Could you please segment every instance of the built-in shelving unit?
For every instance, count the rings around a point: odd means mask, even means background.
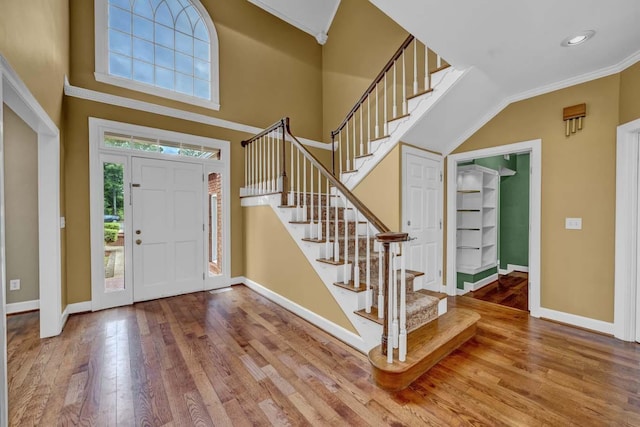
[[[457,271],[462,273],[475,274],[484,271],[497,265],[497,232],[499,175],[497,171],[477,165],[458,166],[457,189]]]

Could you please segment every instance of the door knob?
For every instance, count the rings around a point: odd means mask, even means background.
[[[141,230],[137,230],[134,232],[138,235],[141,234]]]
[[[137,245],[139,245],[143,242],[142,241],[141,239],[137,239],[136,242]]]

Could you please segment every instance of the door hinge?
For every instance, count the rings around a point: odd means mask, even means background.
[[[205,224],[203,222],[202,228],[204,232],[205,230]]]
[[[203,172],[202,177],[202,181],[205,182],[205,175]]]
[[[439,228],[442,229],[442,219],[440,219],[439,222]]]
[[[440,176],[439,174],[440,178],[440,182],[444,181],[443,180],[443,172],[441,171],[439,172]]]
[[[205,280],[205,274],[203,271],[203,280]]]
[[[439,277],[442,277],[442,270],[439,270]]]

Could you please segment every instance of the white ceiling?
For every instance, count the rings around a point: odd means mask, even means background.
[[[431,46],[447,60],[459,68],[476,67],[500,87],[506,96],[528,92],[615,65],[640,51],[640,0],[538,0],[525,2],[509,0],[407,0],[400,2],[396,0],[370,0],[379,8],[420,40]],[[585,30],[596,30],[596,35],[584,44],[568,48],[560,45],[562,39]]]
[[[315,37],[318,43],[322,44],[326,43],[328,31],[340,3],[340,0],[248,0],[248,1],[287,22],[305,32],[310,34]]]

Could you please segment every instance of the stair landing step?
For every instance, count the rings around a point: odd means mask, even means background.
[[[338,287],[352,291],[357,293],[366,291],[366,283],[360,283],[360,287],[356,288],[353,280],[351,280],[346,284],[342,282],[334,282],[333,284]]]
[[[355,314],[379,324],[382,325],[383,319],[378,318],[378,311],[377,307],[373,306],[371,308],[371,313],[367,313],[365,309],[363,309],[355,311]]]
[[[404,389],[453,351],[475,335],[478,321],[480,317],[476,312],[464,309],[451,309],[445,314],[425,325],[408,334],[407,341],[407,354],[406,361],[402,362],[397,360],[397,348],[394,352],[394,363],[388,364],[386,356],[382,354],[380,344],[369,351],[369,360],[372,366],[372,376],[377,386],[388,391],[396,391]]]
[[[415,291],[425,295],[437,298],[440,300],[446,299],[449,296],[445,293],[444,293],[433,291],[422,289]]]

